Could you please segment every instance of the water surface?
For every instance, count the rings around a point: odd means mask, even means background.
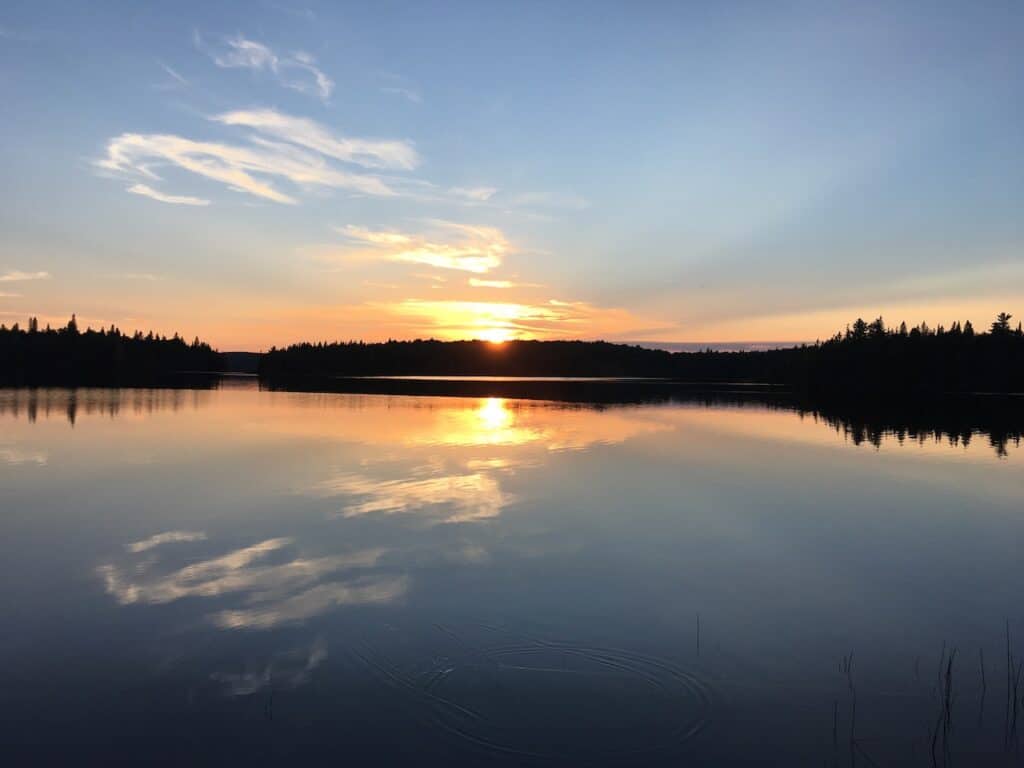
[[[0,739],[23,760],[113,757],[144,762],[210,763],[332,759],[351,764],[524,765],[978,764],[1015,765],[1015,737],[1006,692],[1006,620],[1021,631],[1021,553],[1024,549],[1024,452],[984,434],[883,430],[870,436],[837,421],[752,402],[590,406],[501,399],[267,392],[247,382],[214,390],[0,390],[0,653]],[[952,703],[947,724],[940,673],[951,671]]]

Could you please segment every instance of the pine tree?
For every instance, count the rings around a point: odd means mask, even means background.
[[[1008,334],[1010,330],[1009,322],[1013,315],[1001,311],[997,316],[995,321],[991,325],[991,334],[1000,336]]]

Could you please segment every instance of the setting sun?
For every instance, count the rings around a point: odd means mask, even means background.
[[[496,346],[503,345],[506,341],[510,341],[514,338],[512,334],[508,329],[502,328],[491,328],[480,332],[478,335],[481,340],[487,341]]]

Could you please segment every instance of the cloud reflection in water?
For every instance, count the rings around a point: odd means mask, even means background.
[[[245,696],[253,694],[268,686],[294,688],[307,682],[312,672],[328,658],[328,648],[326,639],[319,635],[308,648],[303,647],[277,654],[258,671],[230,672],[214,672],[210,677],[224,686],[224,693],[229,696]]]
[[[458,401],[431,414],[430,419],[413,421],[404,434],[397,436],[385,461],[410,460],[418,463],[398,477],[377,475],[367,469],[375,463],[364,456],[359,473],[347,469],[302,491],[308,495],[330,498],[338,497],[341,505],[339,517],[350,518],[373,514],[416,514],[433,524],[478,522],[494,519],[517,498],[501,486],[506,476],[518,469],[539,465],[548,451],[583,450],[592,445],[618,443],[639,435],[673,428],[637,411],[625,410],[599,414],[580,409],[552,409],[549,404],[539,406],[494,397],[481,399],[471,408]]]
[[[383,481],[356,474],[344,475],[321,484],[313,493],[327,496],[346,495],[362,499],[345,506],[340,514],[344,517],[353,517],[370,514],[418,513],[436,516],[439,523],[469,522],[497,517],[513,497],[502,491],[496,478],[490,474],[478,472],[469,474],[450,474],[422,479],[417,478]]]
[[[289,538],[273,538],[165,573],[157,572],[161,559],[153,555],[132,564],[103,564],[97,569],[107,592],[123,605],[138,604],[163,604],[185,598],[219,598],[236,595],[242,599],[242,606],[217,610],[208,617],[215,625],[225,628],[264,628],[311,618],[336,606],[389,601],[403,595],[407,586],[405,578],[358,575],[348,579],[324,581],[340,571],[372,568],[387,550],[380,548],[363,550],[341,555],[312,558],[297,556],[284,560],[293,541]],[[128,546],[132,553],[147,552],[164,544],[196,539],[182,539],[179,532],[168,532]],[[276,555],[278,562],[266,562]]]
[[[346,398],[343,419],[296,420],[292,411],[274,426],[317,430],[339,446],[359,445],[359,451],[332,469],[319,467],[299,493],[338,501],[333,513],[344,519],[407,514],[428,525],[481,523],[495,520],[519,498],[508,486],[518,471],[541,465],[552,450],[578,451],[593,445],[619,443],[640,435],[672,428],[654,414],[628,408],[600,414],[587,410],[507,401],[501,398],[404,401],[402,419],[382,419],[380,408],[392,406],[389,399]],[[208,624],[225,629],[263,629],[304,621],[345,606],[392,602],[407,594],[410,578],[380,564],[386,551],[371,540],[351,552],[310,555],[300,540],[287,536],[270,538],[213,555],[205,531],[168,530],[125,544],[126,553],[96,568],[107,593],[121,605],[160,605],[186,599],[198,602]],[[481,563],[489,559],[487,548],[468,534],[445,556],[462,562]],[[286,403],[312,404],[317,400],[288,395]],[[262,434],[279,434],[261,421]],[[248,407],[250,402],[240,397],[238,407]]]

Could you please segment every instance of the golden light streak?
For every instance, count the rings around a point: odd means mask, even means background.
[[[516,339],[531,339],[573,333],[568,327],[557,330],[561,326],[578,324],[580,319],[571,305],[552,302],[540,305],[525,304],[510,302],[434,301],[410,299],[391,307],[393,312],[413,319],[417,324],[431,326],[441,338],[458,339],[480,339],[498,343]]]
[[[395,231],[381,231],[350,225],[336,229],[339,233],[351,240],[362,244],[371,250],[355,254],[392,261],[426,265],[437,268],[465,271],[477,274],[483,274],[501,265],[503,258],[512,249],[503,233],[496,228],[461,225],[451,222],[435,221],[432,233],[425,234],[411,234]]]

